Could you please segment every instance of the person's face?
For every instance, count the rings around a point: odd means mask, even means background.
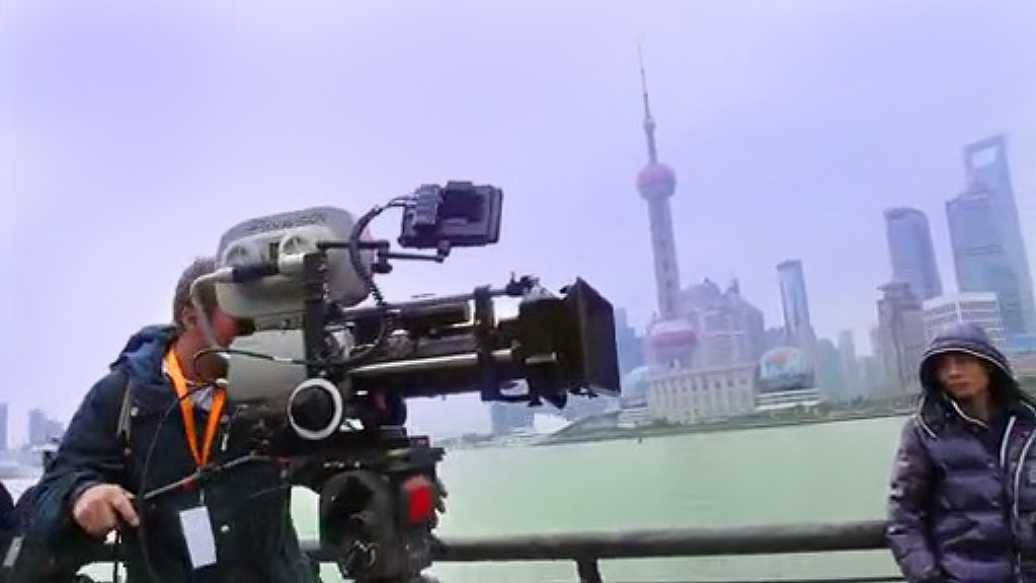
[[[217,307],[213,312],[210,318],[217,343],[222,347],[229,347],[233,340],[239,336],[241,332],[241,327],[237,319],[227,314],[221,309]]]
[[[236,337],[241,335],[243,326],[238,320],[216,307],[208,317],[217,343],[221,347],[229,347]],[[226,377],[227,372],[227,361],[219,354],[208,354],[199,358],[196,364],[196,372],[201,379],[210,380]],[[186,308],[184,316],[184,335],[198,351],[208,347],[202,323],[198,319],[193,308]]]
[[[965,353],[948,353],[940,356],[937,365],[938,378],[942,386],[953,398],[959,401],[968,401],[989,392],[990,380],[989,371],[983,362],[978,358]]]
[[[217,344],[222,347],[229,347],[233,340],[241,334],[242,328],[237,319],[229,315],[217,306],[209,316],[209,322],[213,330]],[[202,345],[207,344],[203,327],[193,307],[187,307],[182,317],[184,328],[184,335],[196,340]]]

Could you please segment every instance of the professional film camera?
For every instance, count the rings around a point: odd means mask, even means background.
[[[203,322],[214,353],[228,359],[227,396],[251,431],[258,453],[292,459],[293,480],[318,492],[322,553],[334,556],[344,576],[359,581],[411,581],[432,563],[437,486],[436,465],[444,453],[425,438],[406,434],[406,399],[478,392],[483,400],[565,406],[569,394],[618,395],[619,381],[612,305],[579,278],[555,296],[531,277],[513,278],[501,287],[482,286],[467,294],[391,303],[384,299],[373,276],[391,272],[390,260],[445,260],[454,247],[484,246],[498,242],[503,192],[494,187],[454,181],[445,186],[424,186],[358,218],[338,208],[320,207],[248,220],[225,232],[218,249],[219,270],[196,283],[191,294],[198,306],[203,281],[215,282],[219,304],[226,313],[253,324],[253,331],[226,348],[217,347],[209,322]],[[389,242],[371,238],[368,223],[388,208],[403,209],[401,248],[434,249],[434,253],[392,252]],[[518,299],[517,316],[498,319],[495,301],[503,296]],[[358,305],[373,296],[372,305]]]

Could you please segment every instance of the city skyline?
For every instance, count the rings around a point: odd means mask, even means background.
[[[877,280],[875,287],[879,291],[890,282],[906,283],[919,303],[935,298],[948,297],[969,293],[996,292],[987,282],[961,286],[960,281],[968,277],[960,273],[962,262],[955,251],[962,243],[954,239],[954,233],[969,230],[960,225],[955,226],[956,204],[984,204],[977,217],[967,217],[976,222],[974,230],[984,237],[974,246],[986,249],[991,245],[986,239],[998,241],[996,219],[983,201],[997,185],[1006,190],[1010,211],[1015,213],[1011,227],[1019,225],[1016,208],[1017,197],[1012,188],[1007,143],[1009,136],[1000,133],[961,145],[965,160],[965,185],[958,196],[945,200],[944,217],[949,234],[950,262],[956,275],[951,286],[944,285],[927,212],[905,205],[887,208],[882,213],[885,223],[886,252],[890,263],[890,277],[885,280]],[[809,289],[802,259],[786,259],[776,264],[781,311],[775,322],[781,324],[787,334],[793,338],[803,326],[812,330],[812,321],[809,311]],[[1032,263],[1024,246],[1018,254],[1022,279],[1031,280],[1029,267]],[[997,148],[993,162],[984,167],[975,162],[975,155],[988,148]],[[1036,335],[1036,326],[1025,321],[1026,329],[1013,331],[1018,334]],[[839,328],[836,333],[815,336],[827,338],[843,335],[847,330]],[[868,339],[868,355],[875,356],[875,348]],[[1025,232],[1019,231],[1024,242],[1029,239]],[[767,324],[775,323],[774,318],[768,318]],[[983,169],[987,172],[983,181]]]
[[[886,252],[890,258],[890,281],[905,283],[912,289],[912,282],[919,279],[927,292],[917,295],[917,305],[934,298],[945,301],[968,293],[987,292],[992,290],[960,290],[958,286],[944,288],[932,249],[930,225],[927,214],[913,207],[899,206],[883,210],[887,245]],[[840,328],[836,334],[824,335],[814,333],[809,312],[809,288],[802,259],[785,259],[776,264],[777,277],[776,290],[781,302],[781,317],[775,321],[762,317],[766,325],[779,324],[785,332],[788,345],[800,345],[801,326],[808,331],[809,342],[825,341],[834,345],[834,341],[851,345],[858,358],[871,357],[881,358],[880,351],[873,345],[870,338],[859,337],[850,330]],[[638,185],[649,192],[652,187],[643,183],[645,171],[665,170],[660,175],[675,184],[674,171],[658,162],[653,133],[656,126],[650,112],[646,89],[644,84],[644,125],[649,151],[649,164],[638,175]],[[962,193],[946,202],[946,219],[952,236],[953,229],[953,205],[970,197],[985,196],[986,187],[976,186],[975,180],[969,180]],[[55,425],[44,409],[34,408],[29,413],[29,445],[37,442],[33,427],[51,427]],[[904,245],[892,233],[896,230],[909,231],[910,245],[916,245],[919,250],[910,250],[917,255],[908,258],[914,263],[905,267],[902,249],[896,249],[897,244]],[[6,402],[0,402],[0,427],[9,432],[8,406]],[[992,139],[1003,139],[1003,135],[998,135],[963,146],[965,153],[973,148],[973,144],[986,144]],[[701,285],[701,283],[675,288],[679,297]],[[672,285],[672,279],[666,279],[663,270],[656,273],[656,283]],[[665,304],[668,290],[655,290],[660,306]],[[870,350],[866,352],[856,352],[860,340],[865,340]],[[6,439],[9,447],[17,442],[0,434],[0,444]],[[650,329],[650,325],[636,328],[642,330],[645,341]],[[891,284],[884,282],[876,286],[880,291]],[[874,322],[880,325],[880,307]],[[670,184],[664,198],[672,197]],[[625,319],[626,309],[617,305]],[[679,255],[679,249],[674,249],[674,256]],[[894,226],[895,222],[909,224]],[[991,220],[986,214],[982,220]],[[711,283],[707,276],[703,281]],[[910,273],[913,269],[920,273]]]
[[[773,323],[781,321],[776,262],[797,257],[805,265],[813,327],[822,338],[850,328],[864,353],[875,314],[876,285],[888,275],[880,210],[897,205],[915,206],[930,216],[938,263],[948,275],[948,234],[941,208],[964,184],[960,147],[1001,132],[1011,136],[1012,179],[1028,241],[1032,241],[1036,124],[1032,3],[802,3],[794,10],[767,3],[616,2],[597,7],[537,2],[512,7],[360,5],[317,1],[306,8],[272,4],[251,12],[203,2],[140,8],[124,0],[99,8],[16,1],[0,15],[0,76],[0,214],[3,261],[18,284],[0,289],[4,360],[14,435],[21,435],[32,404],[64,420],[140,324],[166,321],[175,276],[195,255],[211,253],[226,227],[249,217],[318,204],[333,204],[359,212],[424,183],[466,178],[499,185],[506,191],[501,244],[488,249],[459,251],[444,265],[405,265],[381,280],[387,298],[455,292],[506,280],[511,272],[536,274],[554,290],[580,275],[629,313],[629,321],[641,329],[655,309],[646,209],[629,184],[645,158],[635,38],[642,39],[651,74],[652,112],[665,122],[657,144],[680,178],[680,194],[671,200],[680,273],[685,281],[739,279],[741,292]],[[430,427],[446,419],[489,423],[482,404],[461,398],[414,405],[415,424]],[[52,367],[55,330],[87,337]],[[155,237],[169,220],[191,225],[191,237]],[[391,218],[372,226],[379,236],[394,238],[398,227]]]

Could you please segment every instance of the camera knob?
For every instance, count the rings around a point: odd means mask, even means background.
[[[291,404],[291,415],[300,426],[312,431],[318,431],[331,423],[334,417],[334,401],[328,393],[313,386],[300,392]]]
[[[297,434],[305,440],[320,440],[328,438],[336,432],[342,424],[344,411],[343,401],[340,393],[335,385],[325,379],[313,378],[300,383],[292,392],[288,401],[288,421]]]

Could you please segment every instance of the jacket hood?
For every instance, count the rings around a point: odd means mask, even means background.
[[[170,325],[157,325],[144,327],[130,337],[125,346],[112,364],[112,368],[122,366],[133,379],[144,386],[164,384],[164,378],[162,366],[163,357],[176,336],[175,327]]]
[[[919,369],[920,381],[926,395],[946,397],[937,375],[938,356],[949,353],[964,353],[976,357],[987,364],[992,375],[991,382],[994,391],[998,391],[1008,402],[1024,401],[1029,404],[1034,403],[1023,392],[1015,379],[1008,359],[992,342],[984,330],[977,325],[968,323],[952,324],[940,331],[929,343],[922,357]]]

